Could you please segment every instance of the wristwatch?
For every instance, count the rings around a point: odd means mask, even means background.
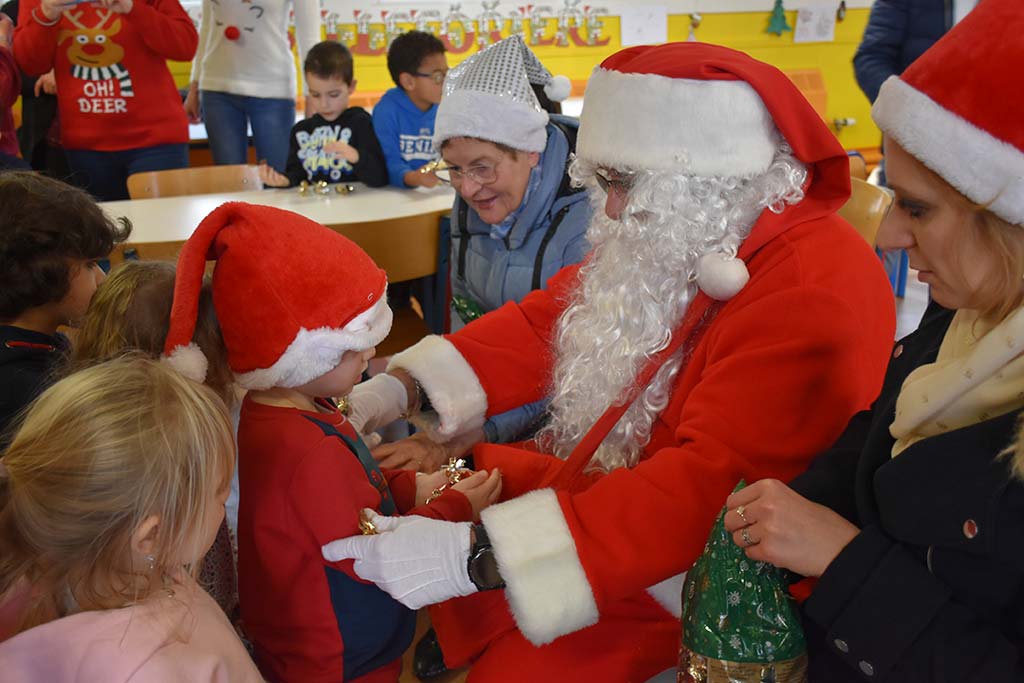
[[[505,583],[502,578],[498,569],[492,546],[485,528],[482,524],[474,524],[473,529],[475,540],[471,549],[467,564],[468,575],[472,583],[481,591],[500,589],[505,587]]]

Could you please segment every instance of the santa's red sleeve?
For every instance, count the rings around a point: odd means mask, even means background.
[[[617,469],[578,494],[543,489],[485,510],[482,517],[492,539],[500,569],[508,586],[506,594],[521,632],[537,645],[595,623],[603,606],[654,586],[688,568],[701,552],[715,517],[737,481],[772,477],[788,480],[803,470],[812,457],[840,434],[849,417],[876,395],[885,363],[864,363],[863,332],[844,302],[824,291],[795,289],[765,297],[713,325],[705,340],[707,355],[700,378],[684,401],[674,432],[674,441],[631,469]],[[653,596],[679,603],[679,582],[669,583],[667,596]],[[872,342],[883,357],[890,339]]]
[[[549,280],[546,289],[533,291],[519,303],[509,303],[469,324],[454,335],[428,337],[392,359],[387,369],[400,368],[406,370],[423,386],[440,418],[439,433],[445,439],[482,427],[487,416],[494,415],[542,398],[549,383],[552,360],[552,334],[559,316],[567,305],[578,282],[579,264],[564,268]]]

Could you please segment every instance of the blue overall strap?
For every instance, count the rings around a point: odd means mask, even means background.
[[[397,514],[397,509],[386,479],[365,444],[359,438],[353,439],[341,433],[332,425],[307,415],[302,416],[308,420],[318,426],[325,436],[333,436],[339,438],[347,447],[357,459],[363,468],[369,481],[380,494],[381,500],[379,507],[379,513],[390,516]]]

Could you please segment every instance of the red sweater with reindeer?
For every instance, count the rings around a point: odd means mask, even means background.
[[[190,61],[195,53],[198,37],[195,27],[177,0],[136,0],[128,13],[118,13],[84,1],[64,12],[55,26],[45,26],[35,19],[32,12],[45,22],[37,0],[26,0],[21,3],[14,41],[15,57],[22,70],[31,75],[40,75],[55,69],[63,146],[68,149],[119,151],[188,141],[188,124],[178,91],[166,64],[167,60]]]

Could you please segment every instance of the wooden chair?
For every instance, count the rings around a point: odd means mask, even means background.
[[[850,200],[838,211],[839,215],[850,223],[865,240],[873,247],[875,242],[875,237],[893,199],[891,194],[887,190],[871,184],[857,178],[851,178],[852,192]]]
[[[399,220],[370,222],[332,227],[356,243],[387,273],[389,283],[403,282],[432,276],[439,280],[445,280],[447,273],[438,272],[447,250],[437,215],[428,214]],[[433,332],[423,317],[412,308],[395,309],[392,328],[387,338],[377,346],[377,355],[381,357],[391,355],[407,348]]]
[[[129,176],[127,183],[130,198],[134,199],[220,193],[262,189],[258,167],[253,165],[230,165],[228,166],[208,166],[139,173]]]
[[[868,174],[867,165],[865,159],[861,154],[854,152],[849,152],[848,157],[850,165],[850,173],[852,178],[854,178],[866,181],[868,178]]]

